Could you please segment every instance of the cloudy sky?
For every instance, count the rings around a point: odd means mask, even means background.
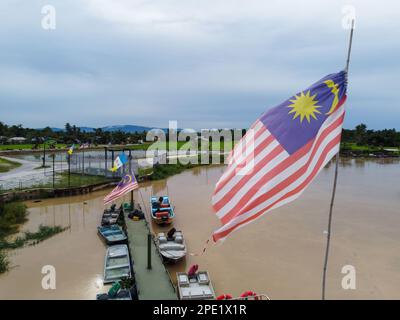
[[[350,128],[363,121],[371,128],[400,128],[399,80],[400,68],[400,2],[394,1],[248,0],[56,0],[1,0],[0,5],[0,121],[32,127],[62,127],[67,122],[82,126],[97,127],[116,124],[133,124],[166,127],[169,120],[177,120],[179,127],[200,129],[214,127],[247,127],[265,110],[283,101],[327,74],[339,71],[344,67],[349,31],[343,28],[344,11],[349,4],[356,9],[357,20],[349,79],[349,95],[345,127]],[[56,30],[42,29],[42,6],[51,4],[56,10]]]

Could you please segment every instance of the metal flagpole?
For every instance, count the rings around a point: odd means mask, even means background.
[[[329,213],[328,223],[327,238],[325,256],[323,272],[322,287],[322,300],[325,300],[326,278],[326,275],[328,262],[330,243],[331,234],[332,216],[336,190],[338,174],[339,161],[340,157],[339,152],[340,154],[340,146],[337,155],[336,153],[335,164],[334,181]],[[352,43],[354,27],[354,20],[352,20],[347,57],[345,70],[346,74],[346,83],[348,79],[348,73],[350,58]]]

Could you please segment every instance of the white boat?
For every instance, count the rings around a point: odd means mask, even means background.
[[[190,277],[187,273],[181,272],[177,272],[177,283],[180,300],[202,300],[215,299],[215,294],[209,275],[207,271],[198,271],[194,276]]]
[[[163,233],[158,233],[156,240],[157,246],[160,253],[165,260],[169,262],[176,262],[180,260],[186,256],[187,251],[185,242],[182,231],[175,231],[174,229],[171,235],[170,232],[166,235]]]
[[[109,283],[120,280],[123,278],[131,278],[131,269],[129,257],[129,253],[127,245],[122,245],[117,245],[108,247],[105,258],[104,275],[104,283]]]

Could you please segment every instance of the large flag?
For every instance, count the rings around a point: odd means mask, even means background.
[[[125,154],[124,153],[120,153],[120,154],[114,161],[113,168],[112,166],[111,171],[115,172],[126,163],[127,163],[128,160]]]
[[[246,134],[235,147],[228,158],[228,166],[216,186],[212,199],[212,205],[223,226],[213,233],[214,241],[224,240],[230,233],[260,217],[271,210],[277,208],[298,198],[320,171],[339,150],[343,120],[345,112],[344,107],[346,96],[346,73],[344,71],[329,75],[275,107],[265,112],[251,127]]]
[[[112,202],[121,197],[127,193],[133,190],[138,188],[138,184],[135,177],[134,173],[130,173],[125,175],[119,183],[104,199],[104,205],[106,205]]]

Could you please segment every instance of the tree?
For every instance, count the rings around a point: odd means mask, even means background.
[[[361,125],[357,125],[355,129],[355,139],[357,144],[361,145],[366,143],[366,132],[367,126],[364,124],[359,124]]]
[[[67,135],[68,136],[72,134],[72,129],[70,123],[66,123],[65,126],[65,131]]]
[[[6,136],[7,130],[8,129],[7,125],[6,125],[1,122],[0,123],[0,136]]]

